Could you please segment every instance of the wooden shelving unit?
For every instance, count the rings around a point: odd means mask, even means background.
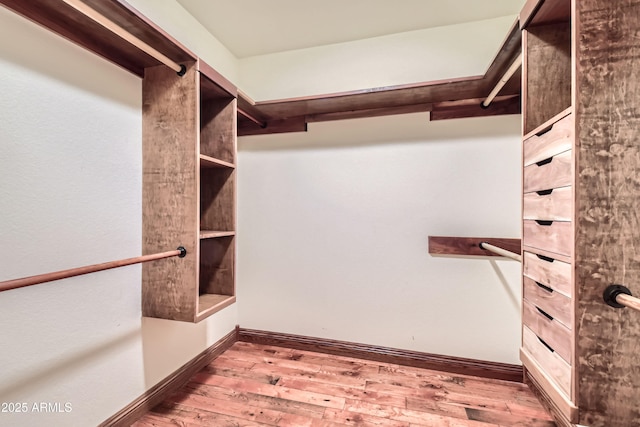
[[[143,184],[143,239],[145,252],[166,242],[183,242],[189,253],[176,272],[176,265],[151,266],[143,269],[143,315],[168,319],[197,322],[235,302],[235,281],[236,177],[236,89],[199,59],[188,64],[186,73],[182,78],[165,66],[146,68],[143,84],[144,113],[143,118],[144,171]]]
[[[637,368],[637,343],[640,338],[640,315],[610,308],[603,300],[603,292],[611,283],[637,287],[640,268],[636,255],[640,237],[638,214],[640,203],[635,177],[639,166],[637,143],[637,125],[640,109],[637,59],[640,49],[634,38],[640,18],[640,6],[593,0],[529,0],[520,16],[523,32],[523,313],[521,358],[528,382],[552,411],[559,426],[583,425],[617,427],[638,425],[636,402],[640,399],[640,377],[631,373]]]

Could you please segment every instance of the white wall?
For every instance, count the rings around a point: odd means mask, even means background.
[[[19,277],[141,255],[141,81],[136,77],[0,7],[0,28],[13,37],[0,40],[0,271],[0,281]],[[141,318],[141,269],[138,265],[6,292],[0,293],[0,367],[0,402],[27,403],[28,414],[0,412],[1,426],[93,426],[109,417],[234,328],[238,319],[234,305],[198,325]],[[33,412],[33,404],[56,403],[64,411],[67,402],[72,412],[58,414]]]
[[[308,133],[244,137],[239,140],[239,236],[238,293],[240,323],[242,327],[290,333],[517,364],[520,341],[520,264],[514,261],[479,258],[434,257],[428,254],[428,235],[507,237],[520,237],[520,116],[513,116],[429,122],[427,114],[407,115],[311,124]]]
[[[239,65],[235,56],[216,38],[209,32],[175,0],[126,0],[136,9],[194,53],[226,78],[238,85],[239,81]]]
[[[483,75],[498,51],[516,17],[507,16],[499,18],[401,33],[355,41],[239,59],[239,72],[243,91],[258,101],[347,91],[479,75]]]

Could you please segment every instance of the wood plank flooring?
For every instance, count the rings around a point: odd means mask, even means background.
[[[396,427],[551,427],[556,425],[524,384],[459,375],[452,375],[441,372],[272,346],[238,342],[192,378],[190,382],[136,422],[134,427],[197,426],[236,427],[265,426],[300,427],[367,426]]]

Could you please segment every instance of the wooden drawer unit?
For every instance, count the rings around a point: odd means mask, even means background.
[[[572,223],[559,221],[531,220],[523,220],[523,245],[567,256],[571,256],[572,251],[573,237]]]
[[[545,160],[571,149],[574,141],[574,122],[572,113],[549,125],[526,139],[523,146],[524,166],[528,166]]]
[[[564,187],[560,188],[545,190],[524,194],[523,199],[523,218],[528,219],[539,220],[570,221],[572,216],[572,206],[573,198],[572,187]]]
[[[523,280],[523,299],[533,304],[547,313],[570,330],[573,329],[573,324],[571,312],[571,308],[572,300],[566,296],[558,292],[551,287],[536,281],[524,275]]]
[[[524,167],[524,183],[523,192],[527,193],[569,186],[572,184],[572,151],[569,150]]]
[[[573,289],[571,279],[571,264],[559,260],[525,251],[523,258],[523,271],[524,275],[534,280],[550,287],[555,291],[559,292],[572,299],[573,295]]]
[[[525,299],[523,303],[523,324],[529,328],[560,356],[566,362],[570,364],[572,359],[571,340],[571,331],[548,313]]]
[[[523,326],[523,349],[535,363],[539,365],[543,372],[557,384],[559,388],[567,397],[571,397],[571,366],[554,350],[546,343],[541,340],[528,326]]]

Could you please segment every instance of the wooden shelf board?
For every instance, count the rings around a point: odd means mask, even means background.
[[[305,131],[307,123],[312,122],[400,114],[419,111],[436,111],[433,115],[436,120],[494,115],[515,114],[521,112],[518,97],[521,91],[520,73],[516,73],[501,90],[499,95],[504,98],[494,103],[487,109],[481,109],[479,100],[484,100],[521,52],[521,33],[517,21],[512,26],[504,41],[484,75],[423,82],[343,92],[274,100],[254,101],[240,91],[238,98],[238,107],[249,113],[265,125],[260,125],[239,115],[238,120],[238,136]]]
[[[482,241],[517,254],[521,254],[521,239],[503,238],[464,237],[433,236],[429,236],[429,253],[435,255],[455,255],[478,256],[501,256],[480,248],[479,245]]]
[[[224,231],[204,230],[200,230],[200,239],[207,239],[224,237],[228,237],[235,236],[235,232],[233,231]]]
[[[141,77],[144,73],[144,68],[159,65],[160,62],[143,52],[115,34],[74,9],[61,0],[0,0],[1,4],[21,15]],[[86,4],[135,36],[176,62],[194,61],[196,56],[147,18],[124,1],[84,0]]]
[[[199,155],[200,161],[200,168],[229,168],[234,169],[235,165],[231,163],[221,160],[202,154]]]
[[[195,320],[198,322],[232,304],[236,302],[236,297],[231,295],[209,294],[201,294],[198,299],[198,312]]]

